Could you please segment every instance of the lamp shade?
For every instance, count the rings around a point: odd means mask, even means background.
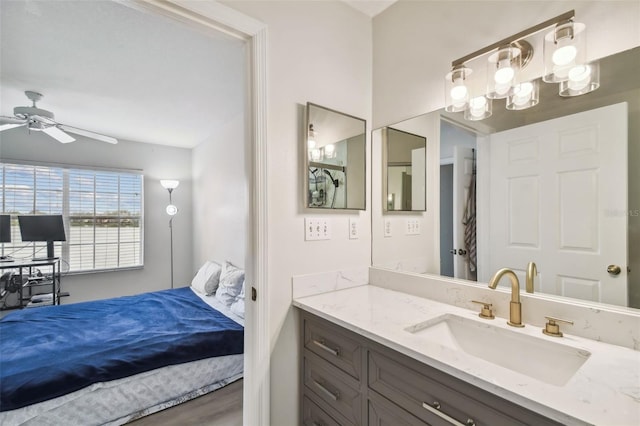
[[[458,112],[463,111],[466,109],[469,98],[469,90],[466,84],[467,77],[471,74],[472,70],[463,66],[454,68],[445,78],[445,110],[449,112]]]
[[[539,85],[537,80],[519,83],[515,86],[511,95],[507,98],[506,107],[509,110],[520,110],[532,107],[539,103]]]
[[[586,28],[585,24],[569,21],[557,24],[553,30],[545,35],[543,48],[544,64],[545,68],[543,78],[544,81],[550,83],[557,83],[565,81],[569,78],[569,71],[574,67],[578,65],[582,65],[586,63]]]
[[[163,179],[165,180],[160,180],[160,182],[163,188],[168,189],[174,189],[178,187],[180,182],[178,181],[180,180],[175,180]]]
[[[178,209],[175,205],[171,204],[168,204],[166,208],[166,212],[169,216],[173,216],[177,214],[178,213]]]
[[[508,46],[500,49],[489,57],[487,63],[488,68],[487,73],[487,97],[491,99],[500,99],[505,98],[511,94],[516,81],[517,74],[521,67],[521,52],[519,48]]]
[[[600,85],[600,81],[599,62],[596,61],[591,63],[583,65],[578,65],[569,70],[567,80],[560,83],[559,88],[559,95],[565,97],[582,95],[596,90]]]

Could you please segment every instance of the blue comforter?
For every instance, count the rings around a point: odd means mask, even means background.
[[[243,353],[243,327],[209,306],[187,287],[132,296],[89,302],[23,310],[11,314],[0,321],[0,411],[8,411],[57,397],[83,388],[94,383],[113,380],[162,367],[212,357]]]

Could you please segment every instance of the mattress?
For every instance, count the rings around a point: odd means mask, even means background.
[[[97,383],[86,388],[57,398],[18,409],[0,413],[0,424],[4,426],[55,426],[120,425],[200,396],[220,388],[241,378],[243,374],[243,355],[230,355],[165,367],[133,376],[104,383]]]

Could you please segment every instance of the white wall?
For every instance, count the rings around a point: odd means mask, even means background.
[[[248,186],[250,175],[246,142],[244,116],[240,115],[219,129],[205,141],[192,150],[193,204],[193,262],[192,266],[194,273],[207,260],[222,262],[227,260],[237,266],[244,268],[246,264],[248,212]]]
[[[69,144],[61,144],[42,133],[36,132],[27,133],[24,128],[17,128],[0,133],[0,161],[18,160],[111,168],[141,169],[144,175],[144,268],[135,270],[69,275],[62,278],[62,290],[70,292],[70,297],[62,298],[62,303],[67,303],[107,298],[170,288],[170,258],[168,218],[164,210],[168,202],[168,192],[158,183],[161,178],[174,178],[180,180],[180,185],[173,193],[173,202],[180,210],[174,221],[174,281],[176,287],[189,284],[191,279],[192,240],[191,213],[191,150],[121,140],[116,146],[76,136],[77,141]]]
[[[370,130],[371,102],[371,20],[342,2],[332,1],[312,2],[232,1],[225,4],[267,24],[268,102],[268,173],[269,177],[268,212],[268,259],[269,315],[272,352],[271,357],[271,424],[280,426],[299,425],[298,368],[298,331],[292,306],[291,279],[294,275],[352,267],[370,265],[370,216],[368,212],[328,212],[303,208],[304,110],[302,106],[308,101],[366,119]],[[332,229],[332,240],[304,242],[304,216],[319,216],[328,218]],[[348,217],[358,217],[360,239],[348,240]]]
[[[373,106],[374,128],[391,124],[444,107],[444,76],[449,71],[452,61],[567,11],[575,9],[576,21],[586,23],[588,33],[588,57],[596,59],[640,45],[640,2],[633,1],[399,1],[373,19]]]

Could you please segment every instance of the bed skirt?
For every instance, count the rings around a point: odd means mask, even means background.
[[[197,397],[218,389],[243,377],[243,354],[238,354],[206,359],[165,367],[117,380],[95,384],[63,396],[15,410],[0,412],[0,423],[4,426],[43,426],[76,425],[80,426],[97,425],[120,425]]]

